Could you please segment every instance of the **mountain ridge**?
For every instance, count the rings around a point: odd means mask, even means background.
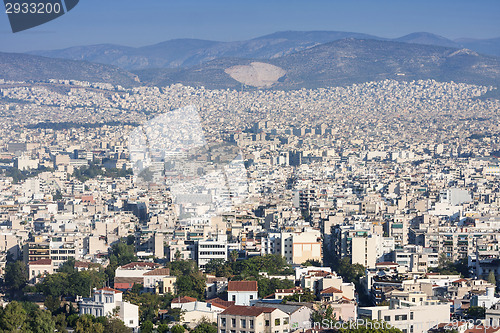
[[[394,41],[461,48],[466,47],[481,53],[500,56],[500,38],[485,41],[477,40],[465,42],[456,42],[441,36],[426,32],[417,32],[393,39],[380,37],[368,34],[353,32],[331,31],[279,31],[274,33],[243,41],[228,42],[185,38],[174,39],[150,45],[139,47],[133,47],[110,44],[102,44],[87,46],[79,46],[57,50],[27,52],[30,54],[58,58],[87,61],[117,66],[127,70],[136,70],[156,68],[169,68],[190,67],[219,58],[237,58],[270,59],[281,57],[322,44],[348,38],[367,39],[386,41]]]

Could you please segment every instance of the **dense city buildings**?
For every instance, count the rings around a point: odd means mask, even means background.
[[[58,274],[86,278],[82,288],[57,294],[58,300],[78,303],[78,313],[120,318],[126,326],[138,331],[141,322],[198,324],[205,319],[217,323],[218,333],[286,333],[318,327],[323,318],[343,322],[361,320],[382,321],[409,333],[426,332],[454,318],[465,318],[482,306],[490,322],[499,321],[496,281],[500,281],[499,241],[500,237],[500,101],[481,97],[493,88],[432,80],[404,82],[390,80],[339,87],[285,91],[263,90],[217,90],[183,86],[126,88],[78,81],[50,81],[44,82],[4,82],[0,84],[0,239],[1,272],[7,282],[15,264],[23,267],[29,289],[42,294]],[[164,301],[143,301],[142,297],[161,297]],[[145,303],[154,303],[157,308],[144,310]]]

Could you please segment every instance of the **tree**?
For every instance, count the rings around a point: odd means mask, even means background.
[[[11,332],[21,332],[26,331],[26,324],[27,314],[25,310],[21,304],[17,301],[13,301],[6,306],[2,314],[1,319],[1,325],[4,330]]]
[[[237,251],[235,250],[234,250],[230,252],[230,257],[232,262],[236,262],[237,258],[238,260],[239,255]]]
[[[205,272],[208,274],[213,274],[217,276],[218,277],[231,277],[232,275],[232,271],[231,264],[227,262],[223,259],[211,259],[205,266]]]
[[[338,261],[337,267],[334,267],[335,271],[343,278],[344,282],[359,283],[359,279],[365,274],[365,269],[363,265],[359,264],[351,264],[349,257],[344,257]]]
[[[95,322],[93,316],[87,315],[82,315],[76,322],[75,333],[104,333],[104,327],[101,323]]]
[[[118,318],[108,318],[106,321],[105,328],[105,332],[108,333],[131,333],[132,329],[127,327],[124,323],[123,321]]]
[[[176,287],[177,293],[178,295],[189,296],[194,297],[200,300],[204,299],[205,288],[206,284],[206,277],[199,271],[189,273],[188,275],[177,276]]]
[[[321,267],[322,265],[322,263],[318,260],[309,259],[301,265],[303,265],[303,266],[307,267],[312,266],[317,267]]]
[[[55,324],[55,330],[56,328],[57,332],[61,332],[65,333],[67,332],[66,328],[68,325],[66,318],[66,315],[63,313],[59,313],[59,314],[54,317],[53,317]]]
[[[117,259],[117,263],[119,266],[127,264],[137,260],[137,258],[135,255],[135,249],[133,244],[127,244],[127,239],[121,239],[120,241],[112,245],[110,253],[111,253],[110,257],[113,256]]]
[[[329,305],[325,306],[327,307],[322,307],[317,310],[313,311],[311,315],[311,321],[314,323],[321,323],[325,322],[334,323],[337,321],[335,314],[333,312],[333,308]]]
[[[179,261],[181,257],[181,252],[177,249],[174,255],[175,261]]]
[[[289,280],[285,280],[274,278],[270,279],[266,278],[260,278],[258,281],[258,291],[259,297],[263,298],[272,294],[277,290],[275,289],[289,289],[294,287],[294,283],[293,282]]]
[[[191,332],[194,333],[217,333],[217,325],[213,323],[211,323],[205,320],[202,320],[200,324]]]
[[[142,289],[143,289],[143,285],[139,283],[134,283],[131,289],[131,293],[139,294]]]
[[[177,325],[172,326],[171,331],[170,329],[171,333],[184,333],[185,331],[184,327],[182,326],[177,324]]]
[[[142,323],[141,326],[140,332],[143,333],[151,333],[153,332],[154,326],[152,322],[148,320]]]
[[[30,314],[29,325],[32,332],[37,333],[54,333],[56,326],[51,314],[49,311],[43,311],[39,309]]]
[[[48,296],[47,296],[44,302],[44,304],[48,310],[52,313],[59,309],[60,305],[60,301],[59,298],[51,295],[50,295]]]
[[[6,264],[4,281],[7,287],[14,291],[18,291],[22,289],[26,285],[28,281],[28,275],[27,271],[26,266],[22,261],[17,261]]]
[[[479,319],[484,319],[485,317],[485,311],[486,311],[484,307],[476,306],[470,306],[465,312],[467,318],[476,320]]]
[[[59,267],[58,272],[61,272],[69,274],[74,272],[75,270],[75,259],[72,257],[71,257]]]
[[[488,277],[487,281],[491,284],[491,285],[496,286],[496,280],[494,271],[490,271]]]
[[[173,328],[176,326],[180,326],[184,330],[184,327],[183,327],[179,325],[175,325],[172,328],[172,330],[170,330],[168,324],[164,323],[162,323],[158,325],[157,330],[158,333],[166,333],[170,332],[175,333],[173,330]],[[183,331],[179,333],[183,333],[185,332]]]

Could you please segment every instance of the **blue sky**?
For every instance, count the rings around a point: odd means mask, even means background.
[[[229,41],[247,39],[278,31],[291,30],[329,30],[362,32],[385,37],[397,37],[413,32],[427,31],[452,39],[460,37],[481,38],[500,37],[500,0],[352,0],[221,0],[80,0],[79,5],[62,17],[36,28],[15,34],[11,32],[6,13],[0,11],[0,51],[20,52],[29,50],[63,48],[72,46],[108,43],[136,46],[142,46],[176,38],[194,38]]]

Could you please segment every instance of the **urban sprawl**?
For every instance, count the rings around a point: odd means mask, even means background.
[[[500,281],[500,101],[481,97],[494,88],[434,80],[402,82],[388,80],[340,87],[286,91],[260,90],[214,90],[180,85],[132,88],[76,81],[13,82],[0,80],[0,274],[3,278],[2,301],[5,313],[30,313],[21,302],[38,303],[38,316],[61,326],[57,331],[98,332],[114,321],[132,331],[181,333],[188,329],[198,333],[280,333],[355,330],[356,325],[384,327],[406,333],[439,332],[449,329],[464,333],[500,331],[500,298],[496,281]]]

